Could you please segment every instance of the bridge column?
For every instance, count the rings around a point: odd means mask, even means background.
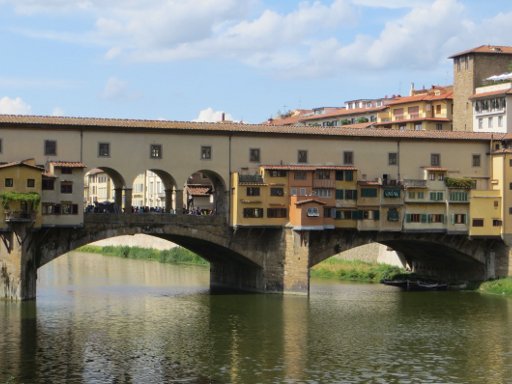
[[[125,188],[124,191],[125,200],[124,203],[124,208],[126,213],[131,213],[132,211],[132,188]]]
[[[121,209],[123,205],[123,188],[115,188],[114,191],[114,201],[115,205]]]
[[[309,294],[309,266],[310,244],[310,231],[295,231],[288,228],[284,230],[284,243],[285,247],[283,255],[283,293]]]
[[[32,235],[29,227],[24,224],[22,225],[14,225],[11,232],[5,232],[0,235],[2,239],[0,246],[0,291],[1,299],[14,300],[22,300],[35,299],[36,295],[36,289],[37,269],[35,259],[35,253],[31,246],[33,242]]]
[[[173,189],[171,188],[169,189],[165,189],[165,211],[168,212],[172,212],[173,208]]]
[[[176,194],[175,200],[175,204],[176,214],[178,215],[182,215],[184,206],[183,203],[183,190],[178,190],[177,188],[175,192]]]

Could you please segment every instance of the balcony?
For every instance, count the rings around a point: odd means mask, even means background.
[[[263,177],[260,175],[239,175],[239,184],[263,184]]]
[[[426,188],[427,182],[427,180],[415,179],[404,179],[403,182],[404,187],[407,188]]]
[[[6,211],[5,214],[5,222],[10,223],[29,223],[35,221],[36,213],[37,212],[31,211],[33,212],[13,211]]]

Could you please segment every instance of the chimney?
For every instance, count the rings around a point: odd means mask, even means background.
[[[413,96],[414,94],[414,82],[411,82],[410,92],[409,96]]]
[[[226,113],[222,112],[221,117],[221,121],[224,122],[225,120],[225,114]]]

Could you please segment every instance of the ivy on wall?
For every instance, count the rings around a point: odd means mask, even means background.
[[[21,202],[25,202],[32,205],[33,209],[34,208],[38,207],[39,203],[40,203],[41,197],[39,193],[33,192],[29,192],[25,193],[8,191],[9,192],[4,192],[0,193],[1,203],[4,209],[9,209],[9,203],[14,201]]]

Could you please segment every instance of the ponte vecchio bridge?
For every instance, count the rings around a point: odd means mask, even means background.
[[[0,249],[1,281],[5,298],[35,299],[37,268],[57,257],[82,245],[105,238],[126,234],[144,233],[167,239],[196,252],[211,262],[211,288],[227,288],[262,292],[305,293],[309,292],[309,269],[319,262],[341,251],[372,242],[380,242],[400,252],[414,269],[440,278],[478,280],[510,274],[506,221],[499,235],[469,236],[469,223],[462,232],[446,225],[443,230],[422,228],[420,222],[415,230],[408,231],[385,228],[331,228],[320,231],[281,225],[234,225],[233,205],[237,197],[232,181],[234,174],[257,174],[260,165],[350,166],[357,170],[358,178],[366,182],[387,180],[424,179],[435,158],[435,170],[474,180],[476,190],[490,190],[493,181],[491,152],[507,141],[488,134],[430,131],[353,130],[336,127],[284,127],[237,124],[24,116],[0,116],[0,162],[7,163],[31,158],[43,166],[51,162],[80,163],[87,167],[84,172],[98,167],[110,176],[115,186],[115,201],[126,213],[110,214],[83,214],[83,190],[73,190],[73,194],[80,202],[76,223],[53,221],[51,225],[33,226],[18,222],[5,223],[1,233],[3,241]],[[131,214],[133,180],[147,169],[160,176],[166,195],[166,211],[174,213],[141,215]],[[216,216],[182,216],[183,190],[189,176],[197,172],[207,175],[213,185]],[[502,196],[494,194],[503,210],[508,209]]]

